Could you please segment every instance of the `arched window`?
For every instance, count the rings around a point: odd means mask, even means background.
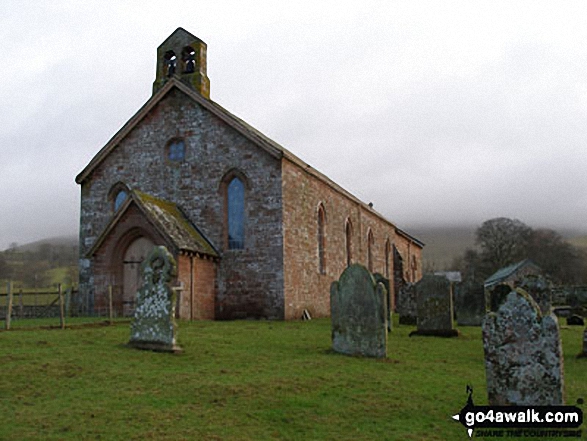
[[[195,50],[190,46],[185,46],[182,51],[182,59],[184,67],[183,73],[195,73]]]
[[[245,187],[243,181],[238,177],[233,177],[228,184],[226,197],[227,205],[227,219],[228,241],[228,249],[244,249],[244,194]]]
[[[347,266],[350,266],[352,263],[352,225],[350,221],[350,219],[347,219],[345,227],[346,243]]]
[[[170,77],[174,75],[175,74],[177,62],[177,58],[174,52],[175,51],[170,50],[165,53],[164,58],[165,75],[166,77]]]
[[[180,138],[174,138],[167,143],[166,151],[167,157],[170,161],[179,162],[183,161],[185,158],[185,154],[186,148],[184,139]]]
[[[391,246],[390,241],[391,240],[387,239],[385,245],[385,275],[388,280],[390,277],[390,264]]]
[[[111,210],[114,212],[118,211],[127,199],[129,194],[129,189],[123,182],[119,182],[112,186],[108,194],[108,198],[110,202],[111,206]]]
[[[368,270],[373,273],[373,255],[374,239],[373,234],[371,229],[369,229],[367,237],[368,263]]]
[[[317,233],[318,255],[318,262],[319,274],[326,274],[325,249],[325,212],[324,208],[321,203],[318,208],[317,219],[317,227],[318,225]]]
[[[117,211],[122,205],[126,200],[128,195],[126,191],[124,190],[119,190],[114,199],[114,211]]]

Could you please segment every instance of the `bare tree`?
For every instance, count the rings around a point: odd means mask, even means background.
[[[501,217],[485,221],[476,231],[476,242],[479,246],[481,250],[481,259],[489,271],[495,271],[500,268],[511,264],[528,257],[528,248],[532,234],[532,229],[519,220]]]

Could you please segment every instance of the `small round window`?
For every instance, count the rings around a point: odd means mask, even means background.
[[[170,161],[183,161],[185,158],[185,143],[183,139],[177,139],[171,141],[168,146],[168,150],[167,154]]]

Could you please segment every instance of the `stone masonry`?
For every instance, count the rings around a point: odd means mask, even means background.
[[[538,305],[527,292],[519,288],[509,294],[496,313],[492,312],[486,316],[482,328],[485,357],[487,386],[489,405],[530,405],[534,406],[545,405],[564,405],[563,355],[557,319],[553,313],[543,316]]]
[[[332,283],[330,294],[331,298],[332,340],[333,351],[349,355],[356,355],[381,358],[385,358],[387,354],[387,306],[386,301],[387,295],[384,285],[376,282],[372,275],[363,265],[353,264],[342,273],[339,281]]]
[[[137,303],[131,328],[130,346],[135,348],[166,352],[180,352],[181,348],[176,345],[176,335],[175,312],[176,296],[169,283],[175,276],[177,271],[175,259],[164,246],[154,247],[142,265],[143,284],[137,295]]]
[[[209,318],[212,304],[215,319],[253,318],[298,319],[306,308],[313,317],[329,316],[330,310],[329,288],[347,266],[346,222],[352,224],[352,262],[372,263],[370,270],[391,279],[394,273],[392,248],[397,247],[405,261],[409,280],[417,280],[421,275],[421,251],[423,244],[387,220],[370,205],[364,203],[282,147],[209,99],[209,83],[206,77],[206,44],[180,27],[158,49],[157,72],[153,96],[106,145],[75,179],[81,186],[80,242],[80,292],[89,311],[103,300],[106,285],[121,283],[118,268],[122,263],[106,256],[100,263],[100,271],[96,271],[97,262],[88,254],[114,216],[113,189],[125,187],[176,204],[215,249],[219,256],[213,269],[203,262],[207,280],[213,276],[216,281],[205,288],[204,314],[197,313],[198,298],[179,306],[190,318]],[[244,249],[229,249],[227,238],[226,185],[235,175],[244,182]],[[177,66],[177,71],[168,77],[164,76],[168,71],[161,58],[171,48],[176,52],[187,43],[194,45],[196,61],[194,79],[181,72],[181,62]],[[317,208],[322,206],[325,214],[324,233],[325,269],[320,271],[318,263]],[[185,143],[185,157],[178,161],[168,158],[166,149],[174,139]],[[187,283],[185,270],[191,263],[178,258],[179,279]],[[132,234],[141,234],[146,229],[138,225]],[[126,243],[112,244],[112,249],[123,247]]]
[[[449,337],[455,337],[459,335],[457,330],[454,329],[453,316],[454,311],[453,306],[450,281],[445,277],[433,275],[425,275],[421,280],[416,283],[417,311],[417,330],[412,332],[410,335],[423,335]]]

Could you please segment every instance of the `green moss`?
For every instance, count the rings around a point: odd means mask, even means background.
[[[156,207],[164,213],[178,226],[189,235],[189,237],[196,245],[198,249],[196,251],[216,257],[219,256],[209,242],[202,236],[188,219],[183,214],[176,204],[138,191],[133,191],[143,208],[154,217],[161,220],[153,208]],[[172,240],[179,240],[180,238],[174,237],[172,232],[167,228],[167,232],[171,237]],[[169,225],[163,225],[164,227],[169,227]]]

